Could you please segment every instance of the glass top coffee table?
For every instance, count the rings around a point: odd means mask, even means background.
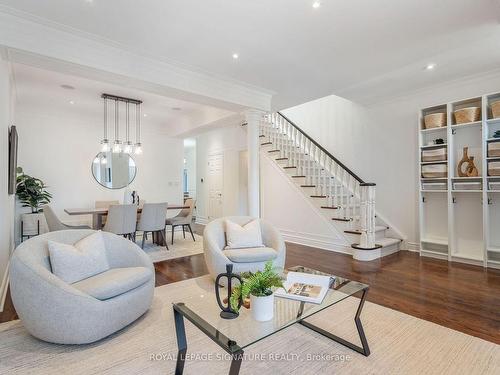
[[[239,317],[235,319],[222,319],[219,315],[221,311],[216,301],[214,284],[208,287],[186,291],[186,296],[183,301],[173,304],[175,324],[178,347],[178,353],[175,374],[182,375],[187,351],[187,342],[184,324],[184,319],[188,320],[233,357],[229,371],[230,375],[238,375],[243,357],[243,349],[257,342],[294,324],[298,323],[315,331],[363,355],[368,356],[370,351],[360,318],[362,310],[369,287],[368,285],[335,276],[330,274],[334,279],[326,296],[321,304],[306,303],[285,298],[275,297],[275,307],[273,320],[265,322],[258,322],[252,318],[249,310],[242,306]],[[360,339],[361,346],[356,345],[316,326],[306,321],[305,319],[359,292],[361,296],[354,319]],[[329,275],[309,268],[298,266],[286,270],[291,271]]]

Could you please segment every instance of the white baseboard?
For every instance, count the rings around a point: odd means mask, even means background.
[[[420,252],[420,244],[418,243],[410,242],[406,242],[406,249],[404,250],[415,252]]]
[[[9,265],[7,265],[2,282],[0,285],[0,312],[3,312],[4,307],[8,289],[9,281]]]
[[[352,255],[352,248],[349,246],[347,246],[337,239],[337,240],[324,236],[315,234],[298,232],[294,232],[282,229],[280,229],[280,233],[281,233],[285,241],[311,247],[318,248],[325,250],[337,252]]]

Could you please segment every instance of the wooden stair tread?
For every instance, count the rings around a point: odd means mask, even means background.
[[[322,209],[339,209],[339,207],[335,206],[321,206]]]
[[[350,234],[361,235],[361,231],[356,229],[352,230],[346,230],[343,232]],[[389,227],[383,226],[376,226],[375,228],[375,232],[383,231],[389,229]]]
[[[269,150],[268,153],[279,152],[281,151],[279,150]]]
[[[286,157],[280,157],[282,158],[277,158],[274,160],[280,161],[284,160],[288,160],[288,158]]]
[[[352,219],[343,218],[333,218],[331,219],[335,221],[350,222],[351,220]]]
[[[262,145],[260,146],[270,145],[273,143],[271,142],[265,142],[260,144]]]
[[[302,187],[309,187],[307,188],[317,187],[314,185],[299,185]]]
[[[309,197],[314,198],[327,198],[327,196],[323,195],[312,195]]]
[[[285,169],[298,168],[296,166],[286,166],[282,167]],[[301,175],[300,177],[302,177]]]
[[[307,176],[301,175],[295,175],[291,176],[291,178],[304,178]]]

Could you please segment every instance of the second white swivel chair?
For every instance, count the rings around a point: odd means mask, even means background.
[[[165,222],[167,211],[168,205],[165,201],[165,203],[148,203],[144,204],[140,218],[137,225],[137,230],[143,232],[143,235],[141,247],[144,248],[144,244],[147,237],[147,233],[151,231],[153,239],[155,234],[161,237],[166,246],[168,251],[167,242],[165,236]]]
[[[103,231],[110,232],[116,234],[121,235],[130,239],[135,239],[135,235],[137,219],[137,206],[133,204],[126,205],[113,205],[109,206],[108,215]]]

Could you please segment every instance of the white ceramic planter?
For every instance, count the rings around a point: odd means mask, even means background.
[[[250,306],[251,314],[252,318],[258,321],[268,321],[272,319],[274,314],[274,293],[269,296],[261,297],[257,297],[253,295],[250,296]]]

